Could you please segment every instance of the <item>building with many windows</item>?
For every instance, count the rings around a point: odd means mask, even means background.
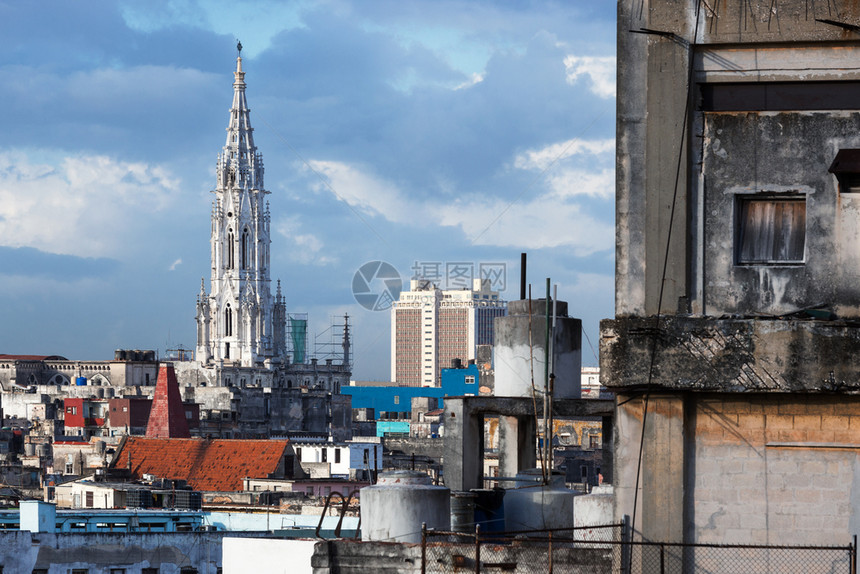
[[[403,291],[391,311],[392,354],[391,375],[394,382],[402,386],[440,386],[441,369],[451,367],[455,360],[465,363],[476,358],[478,345],[493,345],[493,320],[506,314],[506,303],[500,299],[497,291],[491,291],[489,280],[475,279],[472,289],[442,290],[428,280],[411,280],[409,291]]]

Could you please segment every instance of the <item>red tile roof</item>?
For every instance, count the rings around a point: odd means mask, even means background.
[[[153,438],[190,438],[190,434],[175,372],[173,365],[167,364],[159,367],[156,387],[147,425],[146,436]]]
[[[283,477],[283,462],[285,454],[293,454],[288,440],[255,440],[150,438],[129,436],[115,456],[112,467],[130,469],[132,478],[139,479],[146,473],[162,478],[186,480],[194,490],[207,491],[233,491],[242,490],[242,478],[256,478]]]

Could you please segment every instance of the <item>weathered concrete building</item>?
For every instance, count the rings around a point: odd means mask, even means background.
[[[19,529],[0,531],[0,565],[4,572],[25,573],[66,574],[70,572],[86,572],[92,574],[111,574],[117,572],[138,572],[149,574],[172,572],[183,573],[219,571],[222,567],[221,552],[222,540],[228,535],[232,538],[252,537],[260,538],[270,535],[264,532],[247,532],[201,531],[202,513],[185,511],[59,511],[52,505],[37,501],[24,501],[22,505]]]
[[[615,461],[616,515],[631,515],[642,537],[663,541],[846,544],[860,531],[860,372],[854,358],[860,350],[860,233],[857,177],[860,173],[860,48],[857,42],[860,4],[809,3],[802,0],[729,2],[619,1],[618,48],[616,317],[601,325],[601,380],[617,392]]]

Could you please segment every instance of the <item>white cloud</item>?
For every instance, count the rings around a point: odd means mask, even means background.
[[[319,183],[315,187],[316,191],[327,191],[332,192],[342,201],[370,215],[381,215],[390,221],[409,221],[414,213],[410,204],[402,195],[397,187],[374,176],[364,172],[359,168],[341,162],[325,161],[310,161],[309,165],[318,173],[324,176],[329,186]]]
[[[424,226],[436,225],[460,228],[475,244],[532,248],[568,246],[578,255],[586,255],[599,251],[611,249],[614,244],[614,222],[603,222],[583,213],[580,206],[570,200],[574,195],[584,194],[611,198],[613,177],[612,170],[594,173],[573,170],[563,171],[549,179],[551,192],[526,203],[508,204],[499,199],[480,196],[452,202],[448,195],[438,201],[419,201],[410,198],[394,185],[362,172],[359,168],[336,162],[311,161],[314,169],[327,176],[338,197],[352,206],[369,214],[382,216],[389,221],[404,224],[413,224],[420,219]],[[499,220],[494,222],[488,218],[488,214],[499,214]],[[478,223],[485,222],[486,230]]]
[[[586,76],[590,79],[589,89],[596,95],[602,98],[610,98],[615,96],[616,90],[616,57],[593,57],[568,55],[564,60],[566,71],[566,79],[569,84],[576,84],[581,77]]]
[[[66,155],[55,161],[34,162],[25,152],[0,152],[0,245],[11,247],[32,247],[51,253],[93,257],[115,257],[127,252],[131,239],[144,228],[147,219],[140,214],[150,214],[167,208],[173,194],[179,189],[179,182],[166,170],[158,166],[119,161],[106,156]]]
[[[579,169],[561,169],[550,172],[547,176],[547,182],[550,188],[552,197],[559,199],[564,199],[582,195],[608,199],[614,196],[615,175],[613,169],[604,169],[600,171],[587,171]]]
[[[520,169],[543,170],[550,166],[554,163],[578,155],[589,155],[614,154],[615,148],[615,139],[591,140],[572,139],[563,142],[555,143],[536,150],[530,150],[520,154],[514,159],[514,167]]]
[[[579,205],[550,196],[544,196],[527,203],[516,203],[507,205],[497,200],[484,201],[480,199],[457,203],[453,206],[439,206],[434,213],[442,225],[460,227],[474,244],[534,249],[565,246],[571,249],[576,256],[585,256],[597,252],[611,249],[614,245],[614,223],[598,220],[584,213]],[[488,214],[498,214],[495,219],[489,219]]]
[[[575,139],[549,145],[539,149],[526,151],[516,156],[513,164],[515,168],[541,173],[549,186],[550,194],[558,200],[580,195],[602,198],[611,198],[614,194],[614,168],[612,164],[614,160],[615,143],[614,139],[608,139],[587,141]],[[574,163],[587,164],[587,168],[582,166],[576,167]]]
[[[169,271],[173,271],[183,262],[181,258],[177,258],[169,267]]]
[[[327,265],[336,263],[336,259],[323,253],[325,246],[324,242],[317,236],[311,233],[303,232],[301,223],[298,217],[293,216],[279,218],[274,226],[277,233],[289,241],[291,246],[286,249],[279,247],[279,251],[287,254],[292,261],[304,264]]]
[[[471,87],[476,85],[484,81],[484,73],[472,73],[469,80],[458,85],[453,90],[459,90]]]

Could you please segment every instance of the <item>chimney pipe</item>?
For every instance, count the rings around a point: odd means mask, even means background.
[[[527,283],[526,281],[527,257],[527,253],[521,253],[521,264],[520,269],[521,273],[520,290],[520,300],[526,300],[526,287]]]

